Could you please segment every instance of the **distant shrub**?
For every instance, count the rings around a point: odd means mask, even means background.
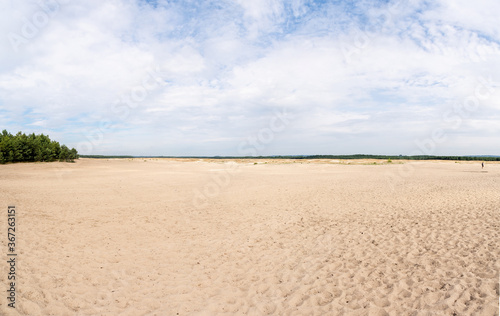
[[[387,161],[387,163],[392,163],[392,160],[389,158]]]

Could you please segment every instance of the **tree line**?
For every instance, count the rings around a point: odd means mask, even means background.
[[[35,133],[27,135],[19,131],[15,136],[11,134],[4,129],[0,135],[0,164],[16,162],[45,162],[58,161],[74,162],[74,160],[79,158],[78,151],[74,148],[70,149],[65,145],[61,145],[56,141],[50,139],[48,135],[41,134],[36,136]]]
[[[447,160],[470,161],[475,161],[479,160],[486,161],[500,161],[500,156],[443,156],[421,155],[408,156],[400,155],[374,155],[357,154],[353,155],[323,155],[301,156],[284,156],[288,158],[299,159],[378,159],[405,160]]]
[[[96,158],[100,159],[107,158],[185,158],[208,159],[295,159],[293,160],[302,159],[339,159],[343,160],[354,159],[367,159],[400,160],[438,160],[471,161],[500,161],[500,156],[442,156],[420,155],[411,156],[395,155],[377,155],[355,154],[353,155],[300,155],[278,156],[136,156],[114,155],[82,155],[81,158]]]

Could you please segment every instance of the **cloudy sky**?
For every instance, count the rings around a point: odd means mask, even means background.
[[[11,132],[43,133],[86,154],[181,155],[397,154],[430,154],[441,155],[500,154],[500,2],[496,0],[377,1],[245,0],[168,1],[120,0],[48,0],[34,1],[0,0],[0,127]]]

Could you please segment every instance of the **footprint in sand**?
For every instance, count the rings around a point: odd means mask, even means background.
[[[268,302],[258,305],[258,310],[264,315],[269,315],[273,314],[276,310],[276,304],[275,304],[271,302]]]
[[[326,291],[321,293],[315,297],[316,304],[320,306],[324,306],[332,302],[334,298],[334,295],[331,293]]]

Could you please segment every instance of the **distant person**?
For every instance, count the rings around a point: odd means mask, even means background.
[[[484,162],[482,162],[482,169],[484,169]]]

